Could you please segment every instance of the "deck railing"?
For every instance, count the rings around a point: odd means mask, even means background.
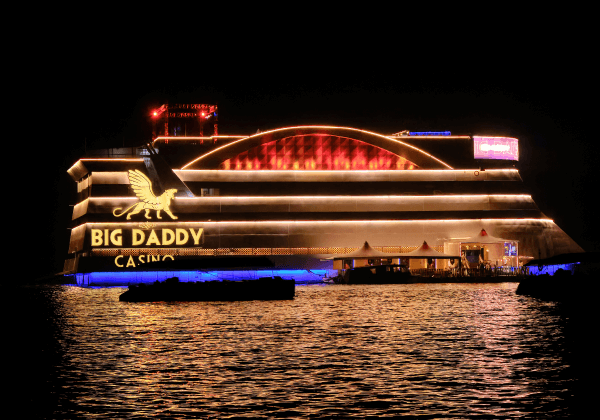
[[[432,269],[428,268],[418,269],[410,269],[411,275],[423,277],[486,277],[509,276],[515,276],[526,275],[528,270],[524,267],[484,267],[480,268],[464,268],[460,269],[456,268],[452,269]]]

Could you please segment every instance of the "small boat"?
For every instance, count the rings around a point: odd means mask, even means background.
[[[292,300],[295,295],[295,280],[285,280],[278,276],[273,277],[265,277],[254,280],[228,281],[182,282],[176,277],[167,279],[163,282],[157,282],[149,284],[130,285],[128,290],[119,296],[119,300],[127,302],[181,301],[237,301],[260,300]]]
[[[387,264],[389,265],[366,266],[349,269],[345,271],[341,284],[405,284],[414,283],[415,279],[405,265],[393,264]]]

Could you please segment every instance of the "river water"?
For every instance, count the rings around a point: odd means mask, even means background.
[[[82,288],[70,286],[18,286],[11,301],[15,304],[8,321],[13,353],[4,360],[17,369],[8,379],[11,390],[9,402],[20,407],[22,418],[289,418],[353,418],[415,416],[422,418],[564,418],[576,415],[589,402],[590,392],[584,381],[591,358],[584,320],[560,305],[514,294],[517,283],[492,284],[337,285],[297,286],[293,301],[126,303],[117,301],[124,288]]]

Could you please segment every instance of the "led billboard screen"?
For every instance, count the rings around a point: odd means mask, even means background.
[[[511,160],[518,161],[518,139],[503,137],[480,137],[474,136],[474,159],[492,159]]]

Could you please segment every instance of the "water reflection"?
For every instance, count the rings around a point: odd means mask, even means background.
[[[84,417],[92,413],[102,418],[129,418],[155,416],[184,418],[241,416],[268,417],[351,417],[412,415],[469,418],[567,417],[573,410],[574,385],[578,375],[570,366],[571,352],[565,333],[564,316],[557,306],[514,294],[516,283],[481,285],[439,284],[433,285],[299,286],[294,301],[261,302],[125,303],[117,301],[122,288],[88,289],[73,287],[31,288],[22,298],[32,303],[28,294],[41,294],[52,310],[37,312],[51,320],[52,332],[38,339],[38,347],[43,347],[53,356],[43,359],[44,369],[30,371],[37,382],[46,382],[49,388],[39,388],[37,396],[53,394],[56,400],[45,399],[39,408],[51,417]],[[27,322],[31,325],[41,321],[35,316]]]

